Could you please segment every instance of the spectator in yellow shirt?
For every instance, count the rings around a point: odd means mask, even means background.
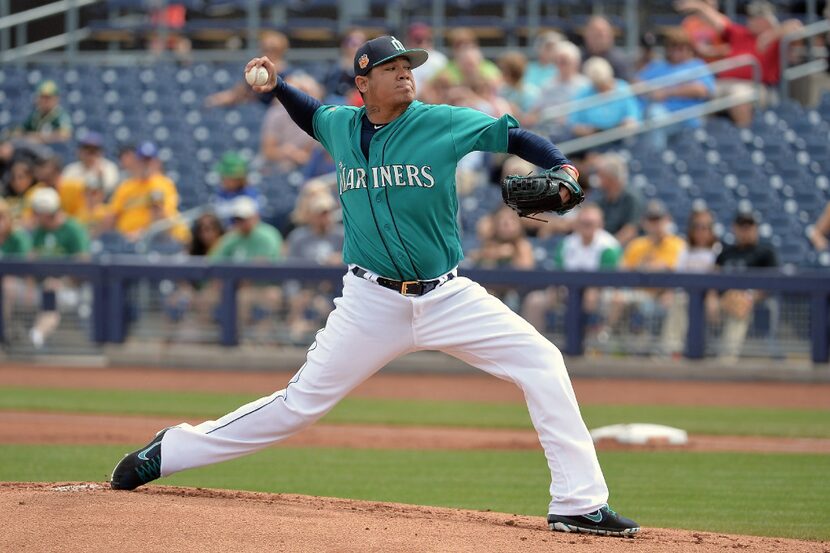
[[[187,229],[178,230],[182,225],[174,223],[178,217],[178,192],[173,181],[161,173],[155,145],[151,142],[143,142],[136,149],[136,162],[131,177],[121,183],[115,191],[109,205],[109,225],[132,241],[137,241],[142,237],[153,223],[166,220],[172,223],[176,237],[183,241],[187,239]]]
[[[642,227],[646,234],[631,241],[625,249],[621,263],[623,269],[635,271],[658,271],[675,270],[685,243],[682,238],[671,233],[669,228],[671,220],[662,202],[658,200],[652,200],[647,204],[642,223]]]
[[[632,271],[674,271],[686,246],[684,240],[670,231],[671,219],[663,203],[658,200],[652,200],[647,205],[643,215],[642,224],[645,235],[632,240],[625,249],[620,265],[621,269]],[[672,290],[634,289],[623,289],[614,293],[608,318],[608,323],[612,331],[617,331],[626,311],[633,310],[642,317],[633,317],[632,320],[653,321],[671,304]],[[631,328],[637,334],[645,328]]]

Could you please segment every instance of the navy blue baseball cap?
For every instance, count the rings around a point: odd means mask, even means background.
[[[103,137],[100,133],[90,130],[85,132],[79,137],[78,142],[79,145],[89,147],[101,149],[104,141]]]
[[[144,141],[136,148],[135,152],[138,157],[146,159],[149,159],[157,157],[158,151],[154,143],[149,141]]]
[[[388,62],[398,57],[407,57],[413,69],[425,63],[428,57],[428,51],[418,48],[408,49],[397,39],[393,36],[384,35],[366,42],[356,51],[354,59],[354,69],[355,75],[366,76],[374,67]]]

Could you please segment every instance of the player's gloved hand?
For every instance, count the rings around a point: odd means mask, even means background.
[[[263,57],[254,58],[246,64],[243,75],[247,73],[252,68],[258,66],[262,66],[268,71],[269,79],[267,83],[263,85],[251,85],[251,88],[258,93],[266,93],[272,91],[276,86],[278,77],[275,64],[267,57],[263,56]]]
[[[577,181],[570,166],[559,166],[546,171],[539,175],[530,175],[526,176],[512,175],[507,176],[502,183],[502,195],[504,202],[522,217],[526,217],[545,212],[554,212],[561,215],[566,213],[584,201],[584,193]],[[567,190],[567,194],[562,193]]]

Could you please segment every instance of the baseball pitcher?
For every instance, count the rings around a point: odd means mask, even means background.
[[[245,68],[266,67],[269,77],[267,84],[252,87],[257,93],[273,92],[301,128],[321,143],[335,161],[345,229],[343,293],[308,352],[306,361],[285,388],[220,418],[193,426],[184,424],[164,429],[145,447],[124,457],[112,472],[111,487],[130,490],[159,477],[252,453],[289,437],[322,417],[353,389],[395,358],[416,350],[439,350],[521,387],[551,471],[548,523],[552,530],[632,537],[640,526],[614,512],[607,504],[608,490],[559,350],[533,327],[474,282],[456,273],[462,254],[457,223],[456,164],[471,151],[509,152],[550,170],[529,178],[508,178],[503,184],[504,201],[525,217],[541,212],[565,213],[584,200],[575,169],[551,142],[521,129],[513,116],[494,118],[473,109],[442,105],[426,105],[416,100],[412,69],[426,62],[427,51],[406,48],[393,36],[380,36],[361,45],[354,58],[355,81],[366,107],[324,105],[280,80],[267,56],[251,60]]]

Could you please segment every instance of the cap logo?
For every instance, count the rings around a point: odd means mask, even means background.
[[[391,38],[391,44],[396,50],[401,51],[405,51],[405,47],[404,46],[398,39],[393,36]]]
[[[368,55],[364,53],[358,60],[358,64],[361,69],[365,69],[368,65],[369,63],[369,59]]]

